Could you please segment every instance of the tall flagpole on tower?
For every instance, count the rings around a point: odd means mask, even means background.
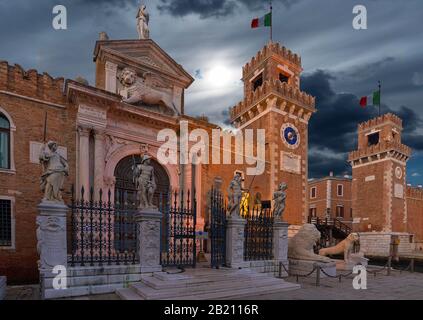
[[[270,1],[270,13],[271,17],[270,30],[270,41],[273,42],[273,12],[272,1]]]
[[[381,82],[379,79],[378,83],[379,93],[379,117],[381,114]]]

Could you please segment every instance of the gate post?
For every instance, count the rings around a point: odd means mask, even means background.
[[[227,219],[226,235],[226,266],[233,268],[240,268],[245,265],[244,260],[244,240],[245,236],[244,232],[247,221],[239,216],[234,215],[230,215]]]
[[[135,214],[135,220],[137,224],[137,248],[140,264],[140,272],[143,273],[159,272],[163,270],[160,264],[160,236],[162,213],[156,209],[142,209]]]
[[[285,267],[288,271],[289,264],[288,259],[288,228],[289,224],[278,219],[275,219],[273,226],[273,254],[276,265],[280,265],[281,262]],[[287,276],[286,272],[283,268],[283,276]]]
[[[62,297],[60,293],[63,290],[55,290],[52,285],[52,279],[59,275],[57,274],[63,272],[67,267],[66,215],[69,208],[64,203],[49,201],[42,201],[38,206],[39,213],[36,218],[37,229],[36,233],[37,239],[37,250],[40,258],[38,263],[40,278],[40,287],[42,299]],[[52,273],[55,267],[61,268],[57,273]]]

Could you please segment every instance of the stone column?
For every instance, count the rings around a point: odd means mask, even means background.
[[[235,268],[241,268],[247,266],[247,264],[244,260],[244,239],[245,237],[244,232],[247,221],[239,216],[232,215],[227,218],[226,239],[226,263],[228,267]]]
[[[286,269],[289,270],[288,253],[288,228],[289,224],[278,219],[275,219],[273,227],[273,253],[275,262],[278,268],[280,262],[282,262]],[[282,275],[286,275],[286,272],[283,267],[281,268]]]
[[[60,266],[60,272],[63,271],[62,267],[67,268],[67,264],[66,217],[68,208],[64,203],[60,203],[47,201],[43,201],[38,206],[39,213],[36,219],[37,229],[36,233],[37,239],[37,249],[39,256],[39,264],[40,279],[42,298],[49,298],[59,296],[62,290],[55,290],[52,286],[52,280],[59,274],[51,272],[56,266]]]
[[[135,216],[135,220],[138,226],[138,251],[140,263],[140,272],[143,273],[159,272],[163,270],[160,264],[160,234],[162,213],[155,209],[141,209]]]
[[[89,180],[89,138],[90,130],[85,127],[78,127],[79,137],[79,162],[78,166],[79,174],[79,189],[77,193],[78,195],[80,191],[83,185],[85,189],[85,197],[89,192],[90,185]]]
[[[100,189],[104,189],[104,169],[105,165],[104,144],[105,137],[104,136],[104,132],[101,130],[95,130],[95,149],[94,154],[95,158],[94,165],[94,189],[95,199],[98,200],[99,198],[99,193]],[[103,195],[107,195],[107,190],[103,190]]]
[[[111,62],[107,61],[106,60],[105,67],[105,90],[115,94],[117,93],[117,87],[116,89],[117,79],[117,65]]]

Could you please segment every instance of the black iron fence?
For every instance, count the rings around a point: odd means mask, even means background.
[[[195,267],[196,263],[196,209],[195,190],[192,195],[188,189],[188,192],[181,191],[179,192],[175,191],[166,195],[159,196],[159,210],[163,212],[163,216],[161,232],[161,266],[191,266]]]
[[[211,267],[217,268],[226,264],[226,207],[222,193],[218,190],[212,188],[209,193],[210,221],[210,228],[211,254]]]
[[[269,208],[254,208],[244,215],[244,217],[247,221],[245,229],[244,252],[244,261],[269,260],[273,259],[273,226],[274,218],[272,210]]]
[[[91,188],[87,196],[84,187],[82,187],[79,201],[75,197],[74,189],[72,186],[72,193],[70,223],[70,250],[69,262],[71,266],[93,266],[129,264],[134,264],[138,262],[137,247],[137,225],[134,220],[134,214],[136,210],[135,204],[126,202],[128,196],[124,194],[116,198],[124,201],[112,202],[111,193],[110,189],[105,195],[101,189],[96,196]]]

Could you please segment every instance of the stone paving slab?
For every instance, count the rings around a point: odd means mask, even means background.
[[[247,300],[423,300],[423,273],[414,273],[393,271],[389,277],[385,274],[378,274],[375,278],[372,274],[368,274],[366,290],[355,290],[352,285],[352,277],[342,279],[341,283],[336,279],[331,279],[327,278],[321,279],[321,283],[319,287],[315,286],[315,278],[298,279],[302,289],[292,291],[266,295],[248,297]],[[291,277],[285,279],[290,282],[296,282],[296,278]]]

